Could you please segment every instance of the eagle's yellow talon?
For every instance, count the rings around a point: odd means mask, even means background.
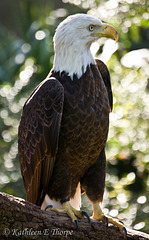
[[[68,201],[66,203],[65,201],[62,205],[62,209],[59,209],[52,205],[48,205],[45,209],[46,211],[50,210],[60,213],[66,213],[76,225],[76,229],[78,229],[78,222],[77,217],[80,218],[84,218],[85,215],[88,219],[89,220],[90,220],[89,216],[86,212],[77,210],[72,207]]]
[[[127,233],[126,228],[125,229],[124,224],[119,221],[119,220],[111,218],[110,216],[108,219],[110,224],[111,222],[112,224],[117,226],[121,232],[126,233]]]
[[[118,220],[114,219],[110,217],[106,217],[104,213],[102,211],[100,206],[98,202],[94,202],[96,203],[93,203],[93,217],[91,218],[102,221],[103,222],[107,223],[107,227],[108,225],[108,223],[112,223],[112,224],[117,226],[121,232],[122,232],[126,235],[124,236],[127,236],[127,232],[126,228],[125,228],[123,223],[122,223]]]

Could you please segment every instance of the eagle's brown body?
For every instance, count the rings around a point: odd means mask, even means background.
[[[75,14],[68,17],[59,24],[55,32],[54,39],[54,55],[53,68],[48,77],[37,86],[25,103],[20,122],[18,136],[18,150],[22,174],[26,191],[27,200],[41,206],[42,210],[51,210],[67,214],[78,228],[78,222],[77,218],[81,218],[85,216],[89,219],[89,215],[83,211],[79,210],[80,204],[81,191],[85,191],[93,206],[93,219],[112,223],[117,226],[126,234],[127,232],[123,224],[110,217],[108,219],[103,212],[100,205],[103,197],[105,181],[105,171],[106,165],[105,148],[109,126],[109,113],[112,108],[112,93],[109,72],[105,64],[99,60],[95,60],[90,50],[91,44],[101,37],[105,37],[114,39],[118,42],[118,33],[113,27],[92,16],[84,14]]]
[[[86,192],[91,201],[102,201],[105,181],[105,155],[104,150],[107,139],[109,124],[109,113],[112,108],[112,94],[109,73],[106,66],[100,61],[96,60],[96,65],[90,65],[79,80],[75,75],[72,81],[65,72],[62,73],[51,71],[47,79],[38,86],[27,100],[24,107],[19,127],[18,144],[22,173],[26,190],[27,200],[40,205],[44,198],[45,194],[48,194],[50,198],[61,200],[74,196],[78,184],[80,181],[82,190]]]

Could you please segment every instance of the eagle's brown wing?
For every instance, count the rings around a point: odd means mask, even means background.
[[[63,87],[57,79],[53,78],[50,78],[43,81],[33,92],[26,102],[24,106],[20,122],[18,134],[18,147],[19,157],[21,165],[21,170],[23,178],[26,191],[26,196],[28,201],[40,205],[43,199],[44,195],[44,191],[47,187],[52,173],[56,155],[58,148],[58,144],[61,121],[63,108],[64,96],[64,91]]]
[[[96,58],[96,63],[99,71],[100,71],[101,74],[105,85],[108,93],[109,102],[111,111],[112,111],[113,105],[113,98],[111,84],[110,75],[107,67],[101,60],[97,59]]]

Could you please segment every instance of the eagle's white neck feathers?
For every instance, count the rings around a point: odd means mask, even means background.
[[[95,37],[91,36],[91,34],[88,28],[91,24],[102,25],[102,22],[100,20],[85,14],[76,14],[71,16],[70,16],[63,21],[58,27],[55,34],[54,39],[54,47],[55,51],[54,62],[54,71],[67,72],[68,74],[71,78],[73,81],[73,75],[75,74],[79,78],[81,77],[83,73],[85,73],[87,66],[91,64],[95,64],[95,62],[94,58],[91,53],[90,49],[91,43],[95,41],[96,39]]]
[[[75,46],[75,43],[70,46],[62,46],[59,50],[55,52],[54,65],[54,70],[62,72],[63,71],[67,72],[69,76],[73,79],[73,75],[76,74],[79,79],[86,70],[87,66],[91,64],[95,64],[95,61],[90,51],[91,50],[86,47],[86,49],[83,45],[77,46]],[[77,48],[76,50],[74,49]]]

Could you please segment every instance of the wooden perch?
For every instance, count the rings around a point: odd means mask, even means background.
[[[75,224],[71,222],[70,218],[65,214],[60,214],[53,211],[46,212],[42,210],[37,206],[31,203],[20,198],[15,197],[4,193],[0,193],[0,239],[37,239],[61,239],[86,240],[123,240],[125,236],[120,232],[118,228],[110,224],[109,224],[108,228],[104,223],[97,221],[91,220],[90,224],[87,219],[83,219],[79,220],[79,227],[77,231]],[[149,235],[138,231],[128,230],[128,234],[127,239],[132,240],[142,240],[149,239]]]

